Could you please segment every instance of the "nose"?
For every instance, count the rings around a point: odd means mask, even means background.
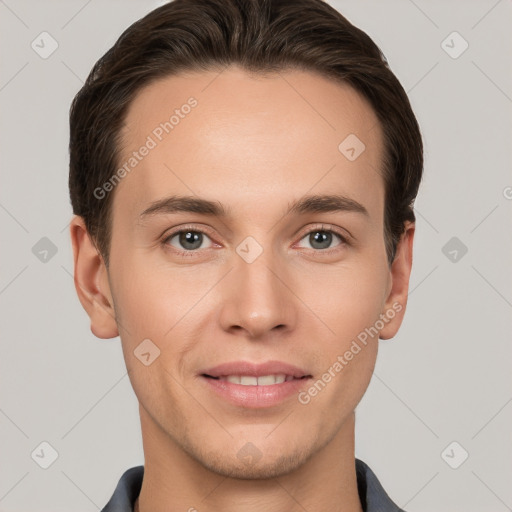
[[[284,264],[278,264],[277,259],[270,250],[264,250],[255,260],[249,263],[237,255],[234,259],[234,267],[224,281],[222,292],[222,308],[220,318],[221,325],[224,330],[235,334],[243,330],[250,339],[261,339],[275,336],[278,331],[283,333],[294,328],[297,317],[297,298],[293,293],[289,281],[292,279]]]

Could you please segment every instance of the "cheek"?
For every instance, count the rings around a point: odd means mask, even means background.
[[[353,268],[344,272],[338,272],[336,281],[331,274],[329,284],[324,288],[323,293],[311,292],[315,303],[314,311],[323,322],[310,322],[311,336],[316,337],[319,357],[319,371],[315,380],[302,396],[303,402],[323,411],[331,411],[330,417],[325,419],[323,428],[328,431],[336,426],[349,412],[353,411],[363,396],[371,380],[378,350],[378,336],[372,328],[379,318],[382,306],[382,285],[377,275],[371,272],[359,273]],[[319,337],[320,331],[326,334]]]
[[[385,300],[386,281],[386,271],[376,262],[372,263],[325,268],[319,267],[314,274],[307,271],[301,272],[297,280],[300,290],[298,294],[303,299],[304,303],[321,321],[318,325],[326,327],[323,331],[329,340],[334,343],[337,349],[341,348],[366,328],[374,325],[380,314]]]
[[[116,275],[116,313],[122,344],[123,355],[133,389],[139,401],[154,418],[164,418],[168,411],[168,404],[184,403],[190,398],[179,383],[183,380],[180,365],[186,352],[190,349],[188,331],[193,332],[194,315],[189,311],[205,292],[188,285],[178,272],[172,275],[168,272],[169,279],[165,279],[166,273],[160,269],[143,265],[129,265],[125,263],[123,269]]]
[[[151,265],[144,264],[136,261],[132,262],[125,262],[121,272],[116,277],[116,315],[126,339],[133,343],[139,342],[146,338],[154,339],[157,344],[165,343],[165,339],[172,334],[173,330],[179,329],[179,323],[181,318],[185,317],[193,305],[204,292],[194,285],[194,281],[187,279],[183,272],[177,271],[172,273]]]
[[[198,326],[206,317],[205,308],[213,309],[215,306],[205,294],[215,281],[209,282],[207,277],[191,270],[182,269],[171,271],[167,268],[160,268],[156,265],[147,265],[142,262],[130,264],[126,261],[121,272],[117,273],[115,290],[116,300],[116,312],[125,363],[130,372],[130,377],[136,394],[143,403],[153,402],[155,390],[160,390],[164,393],[179,395],[179,386],[170,386],[176,390],[166,389],[176,381],[182,382],[186,376],[187,370],[183,365],[189,352],[193,351],[198,338],[197,334]]]
[[[305,401],[311,399],[318,407],[335,411],[348,411],[353,410],[364,394],[371,379],[378,351],[378,336],[375,330],[375,325],[381,313],[384,302],[386,279],[385,269],[376,262],[372,264],[362,262],[361,265],[341,266],[334,272],[332,267],[316,274],[316,280],[302,276],[302,297],[309,297],[305,301],[322,322],[314,321],[309,324],[311,335],[316,337],[321,368],[318,376],[319,380],[305,395]]]

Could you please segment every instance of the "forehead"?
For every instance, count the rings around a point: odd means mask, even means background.
[[[266,201],[271,204],[297,198],[307,193],[342,192],[361,202],[369,202],[367,208],[377,216],[382,209],[383,185],[381,174],[382,150],[382,137],[380,125],[371,107],[363,97],[347,84],[338,83],[311,72],[291,70],[266,75],[252,74],[233,66],[222,71],[189,72],[163,78],[142,89],[131,102],[125,120],[118,163],[126,171],[115,190],[114,215],[134,219],[152,202],[172,194],[195,195],[221,201],[245,211],[249,217]],[[353,148],[358,153],[364,149],[355,160]]]

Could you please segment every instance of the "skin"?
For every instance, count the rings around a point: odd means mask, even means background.
[[[290,70],[271,75],[252,75],[233,65],[221,73],[201,71],[163,78],[142,90],[133,101],[126,118],[120,163],[141,146],[157,125],[192,95],[199,103],[116,187],[113,205],[113,230],[109,270],[87,234],[82,217],[74,216],[71,226],[77,295],[90,318],[92,331],[99,339],[120,336],[131,383],[139,401],[146,471],[137,505],[139,512],[179,510],[292,512],[306,510],[363,511],[358,497],[354,460],[355,409],[370,382],[378,350],[378,338],[391,339],[399,329],[405,310],[412,260],[414,225],[408,222],[392,266],[387,263],[384,241],[384,184],[380,172],[383,155],[382,131],[372,108],[355,90],[310,72]],[[229,404],[208,390],[197,372],[224,362],[282,360],[307,370],[316,380],[344,354],[358,334],[374,324],[396,302],[403,307],[306,406],[294,396],[271,408],[254,410]],[[221,202],[232,211],[226,219],[184,211],[138,221],[140,213],[154,201],[173,194],[196,196]],[[289,202],[313,194],[343,194],[364,205],[370,215],[342,211],[285,215]],[[177,253],[191,247],[169,236],[181,227],[207,229],[201,247],[188,257]],[[341,141],[353,132],[367,147],[355,161],[350,161],[337,149]],[[160,349],[160,356],[147,367],[134,356],[134,350],[147,337]],[[235,250],[248,235],[257,240],[264,252],[249,264]],[[329,253],[312,237],[322,223],[347,237],[347,245],[333,234]],[[250,441],[262,455],[258,461],[247,464],[236,453]]]

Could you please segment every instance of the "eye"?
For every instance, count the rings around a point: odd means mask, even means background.
[[[206,232],[196,227],[185,227],[171,233],[161,241],[164,246],[172,246],[175,252],[182,256],[193,256],[200,250],[206,250],[211,249],[213,245],[208,246],[207,241],[211,239]],[[309,230],[300,240],[306,240],[309,245],[307,248],[319,253],[323,252],[328,253],[336,251],[349,244],[347,240],[342,234],[331,228],[322,225]],[[338,243],[333,246],[332,245],[337,239]]]
[[[199,249],[206,249],[210,247],[204,247],[205,238],[209,239],[208,235],[203,231],[196,228],[192,229],[182,229],[171,234],[161,242],[165,245],[170,245],[176,249],[178,253],[184,254],[193,252]]]
[[[335,249],[340,246],[348,245],[347,239],[343,235],[332,229],[327,229],[323,226],[320,226],[309,231],[301,240],[306,240],[310,244],[310,248],[319,251],[325,251],[330,252],[329,249]],[[330,245],[338,238],[339,242],[333,247]]]

